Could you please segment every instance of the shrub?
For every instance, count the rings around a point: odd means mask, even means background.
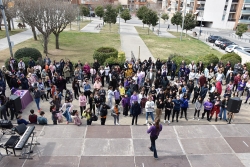
[[[93,58],[93,59],[97,59],[98,63],[99,62],[102,66],[106,60],[107,59],[111,57],[116,58],[118,58],[118,52],[115,48],[109,47],[102,47],[94,51]]]
[[[201,61],[203,62],[204,66],[205,67],[206,67],[212,63],[215,65],[219,62],[219,58],[215,55],[213,54],[209,54],[205,56],[204,56]]]
[[[176,64],[178,68],[179,68],[182,61],[184,60],[186,64],[187,65],[191,63],[191,60],[188,59],[183,56],[182,56],[175,54],[176,55],[171,55],[171,60],[173,60]]]
[[[233,66],[239,62],[242,62],[242,60],[240,56],[238,54],[234,53],[226,53],[228,54],[225,54],[221,57],[221,61],[225,64],[227,64],[228,61],[230,61],[232,67],[235,67]]]
[[[34,61],[37,61],[39,57],[42,57],[42,55],[39,50],[38,50],[34,48],[25,48],[27,47],[19,49],[15,52],[14,57],[14,58],[18,59],[18,60],[22,58],[27,57],[33,58]]]
[[[119,64],[121,68],[122,66],[123,68],[123,65],[126,59],[125,54],[124,52],[118,52],[120,53],[118,57],[119,58],[111,57],[107,59],[106,58],[105,64],[108,63],[110,65],[115,64]]]
[[[247,62],[246,64],[245,62],[248,72],[250,72],[250,62]]]

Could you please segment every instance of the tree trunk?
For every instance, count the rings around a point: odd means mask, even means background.
[[[187,35],[187,29],[186,31],[185,38]]]
[[[148,28],[148,36],[149,34],[150,25]]]
[[[56,38],[55,42],[56,40],[56,49],[59,49],[59,33],[55,34],[54,34]]]
[[[125,22],[126,24],[126,19]]]
[[[48,50],[48,38],[50,37],[46,36],[43,36],[44,40],[44,47],[43,45],[44,49],[44,54],[45,52],[47,56]]]
[[[144,22],[143,24],[143,29],[144,27]]]
[[[11,31],[11,24],[9,19],[7,20],[8,24],[8,30]]]
[[[111,23],[109,23],[109,30],[111,33]]]
[[[178,24],[177,26],[177,33],[178,31]]]
[[[33,35],[35,41],[37,41],[37,35],[35,29],[36,28],[32,25],[31,27]]]
[[[0,18],[0,30],[2,30],[1,27],[2,22],[2,18]]]

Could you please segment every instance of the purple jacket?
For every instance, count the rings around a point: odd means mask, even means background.
[[[117,99],[115,100],[120,99],[120,95],[119,91],[115,90],[114,93],[114,98]]]
[[[159,136],[160,132],[162,129],[162,125],[160,124],[159,130],[156,129],[156,125],[155,127],[154,125],[150,127],[147,131],[148,135],[150,132],[150,136],[153,137]]]
[[[128,97],[123,97],[122,100],[122,106],[125,107],[126,105],[130,105],[130,101]]]
[[[130,103],[131,105],[135,102],[133,101],[138,101],[138,95],[132,95],[130,98]]]
[[[212,103],[207,101],[207,103],[206,101],[203,105],[205,110],[211,110],[213,108],[213,104]]]
[[[130,84],[127,80],[126,82],[125,80],[124,85],[125,88],[130,86]]]
[[[238,89],[237,87],[238,91],[243,91],[246,85],[245,81],[244,83],[240,82],[238,84]]]

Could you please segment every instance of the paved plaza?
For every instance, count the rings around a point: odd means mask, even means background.
[[[158,161],[154,159],[152,153],[148,148],[150,144],[149,135],[146,134],[147,126],[85,126],[61,125],[55,126],[51,125],[45,126],[36,126],[37,137],[37,141],[41,144],[34,147],[33,160],[20,160],[12,155],[3,158],[0,162],[0,167],[30,167],[34,166],[39,167],[48,166],[73,167],[155,167],[216,167],[220,166],[231,167],[250,167],[250,124],[238,124],[236,125],[197,125],[175,126],[166,126],[165,125],[156,143],[159,157]],[[5,151],[1,150],[2,154]]]

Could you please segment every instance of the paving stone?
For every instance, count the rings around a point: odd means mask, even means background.
[[[185,155],[181,155],[177,156],[159,156],[159,159],[157,160],[154,159],[153,156],[136,156],[135,159],[136,167],[190,167],[189,163]]]
[[[216,125],[217,128],[224,138],[225,137],[250,137],[250,124],[232,124],[230,125]]]
[[[236,154],[236,155],[246,167],[249,167],[250,165],[250,153],[240,153]]]
[[[134,167],[134,157],[132,156],[82,156],[80,162],[80,167]]]
[[[131,126],[132,132],[132,138],[136,139],[136,138],[140,139],[147,138],[147,139],[149,138],[149,134],[147,134],[147,126]],[[176,134],[174,130],[173,126],[163,126],[163,128],[159,136],[159,140],[160,139],[177,138]]]
[[[58,139],[48,138],[42,138],[38,139],[38,143],[39,141],[40,143],[34,151],[36,153],[39,155],[44,156],[78,156],[81,154],[81,150],[83,145],[84,139],[62,139],[56,138]]]
[[[190,162],[192,167],[228,167],[244,167],[244,166],[241,162],[236,155],[232,154],[214,154],[212,155],[188,155],[188,158]]]
[[[225,137],[225,139],[231,147],[236,153],[250,153],[250,137]]]
[[[94,139],[90,138],[92,139],[85,139],[84,145],[84,149],[83,154],[85,156],[130,156],[134,155],[133,152],[133,148],[132,139]]]
[[[156,145],[158,156],[175,155],[180,155],[184,154],[177,140],[178,139],[157,139],[156,141]],[[134,147],[135,156],[142,156],[153,155],[153,154],[148,148],[151,144],[149,137],[148,139],[133,139],[133,143]]]
[[[15,157],[12,155],[8,156],[2,157],[0,155],[0,166],[3,167],[21,167],[25,161],[24,159],[19,159],[19,157]],[[0,150],[3,151],[3,149]],[[3,153],[2,151],[1,153]]]
[[[97,126],[88,126],[87,132],[86,134],[86,138],[131,138],[131,131],[130,126]]]
[[[74,156],[41,156],[39,157],[37,156],[32,159],[34,160],[27,160],[24,165],[24,167],[57,167],[78,167],[79,163],[79,161],[80,157]]]
[[[224,153],[232,153],[232,150],[224,140],[223,138],[198,138],[194,139],[181,139],[181,141],[184,151],[185,149],[186,154],[207,154]]]
[[[42,138],[84,138],[85,133],[86,129],[86,126],[80,126],[62,125],[58,125],[56,126],[50,125],[46,126],[45,126],[42,132],[41,132],[39,137]]]
[[[194,125],[192,126],[176,126],[175,128],[178,134],[179,138],[185,139],[192,138],[214,138],[221,137],[221,136],[217,130],[211,125],[206,125],[202,126],[198,125]]]

